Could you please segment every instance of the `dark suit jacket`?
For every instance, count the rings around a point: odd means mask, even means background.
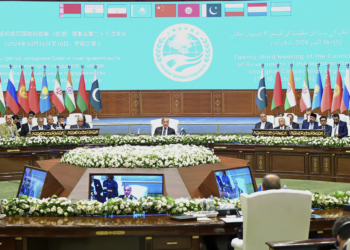
[[[348,132],[347,123],[342,121],[339,121],[338,136],[338,138],[342,138],[348,136]],[[333,128],[334,130],[334,127]]]
[[[327,135],[331,136],[332,132],[332,127],[331,126],[326,124],[325,126],[325,130]],[[318,128],[319,129],[323,129],[321,124]]]
[[[83,125],[87,127],[85,128],[90,128],[90,125],[88,123],[84,122]]]
[[[119,198],[123,198],[121,199],[127,198],[133,200],[137,199],[135,196],[131,195],[129,197],[125,197],[125,195],[119,195],[118,199]]]
[[[52,125],[55,130],[57,128],[57,124],[53,123]],[[51,127],[48,123],[47,126],[49,131],[51,128]]]
[[[89,128],[85,126],[84,125],[80,127],[77,126],[79,125],[73,125],[69,128],[72,129],[85,129]]]
[[[308,122],[304,122],[302,126],[302,129],[309,129],[309,127],[310,123]],[[318,122],[314,122],[314,129],[317,129],[319,125]]]
[[[94,190],[92,191],[96,191],[99,196],[103,191],[103,190],[100,180],[96,179],[92,180],[94,181]]]
[[[65,123],[62,125],[57,122],[57,127],[55,128],[59,127],[65,129],[66,125],[66,123]]]
[[[292,122],[291,126],[292,124],[292,129],[300,129],[300,127],[298,123]]]
[[[23,124],[21,129],[20,136],[26,137],[27,136],[29,132],[29,128],[28,123],[24,123],[26,124]]]
[[[163,127],[157,127],[155,130],[154,136],[155,135],[162,135],[162,131]],[[170,127],[166,128],[168,129],[168,131],[167,135],[173,135],[177,134],[175,132],[175,130]]]
[[[269,122],[266,121],[265,128],[266,129],[273,129],[273,124]],[[255,124],[255,129],[260,129],[261,123],[260,121],[259,123]]]
[[[20,122],[18,122],[16,123],[17,129],[18,131],[21,127],[21,126]]]
[[[279,130],[280,128],[280,126],[276,127],[273,129]],[[284,126],[284,130],[288,129],[287,128],[287,126]]]
[[[39,130],[39,126],[38,125],[33,127],[32,126],[32,130]],[[49,128],[49,126],[45,125],[43,125],[43,130],[48,130]]]

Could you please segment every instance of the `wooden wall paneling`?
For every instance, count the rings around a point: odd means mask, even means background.
[[[322,156],[321,157],[321,161],[322,167],[321,174],[324,175],[332,175],[333,171],[334,172],[331,166],[331,156],[324,155]]]
[[[233,115],[237,116],[245,114],[248,116],[253,116],[257,113],[255,109],[257,109],[254,97],[253,96],[254,91],[249,91],[239,90],[235,91],[231,90],[225,90],[223,93],[223,115]]]
[[[266,170],[266,156],[265,152],[261,153],[262,152],[256,152],[254,161],[255,165],[254,168],[256,172],[264,172],[265,174]]]
[[[104,94],[103,99],[101,96],[102,102],[102,110],[99,111],[101,117],[105,117],[105,114],[112,115],[115,117],[128,115],[126,116],[132,116],[131,110],[132,104],[133,106],[132,100],[132,96],[131,98],[132,93],[128,91],[113,91],[105,93]]]
[[[143,116],[155,116],[170,115],[172,114],[171,109],[172,98],[171,91],[141,91],[141,102],[140,115]]]
[[[0,157],[0,181],[17,179],[18,180],[22,176],[25,164],[26,165],[31,165],[32,163],[32,154],[28,153],[22,153],[20,154],[11,154],[13,155],[2,154]]]
[[[310,174],[315,174],[319,175],[320,173],[320,158],[317,154],[317,156],[315,155],[313,155],[309,157],[309,168]]]
[[[131,94],[130,102],[131,112],[131,116],[139,116],[140,114],[140,91],[132,91]]]
[[[335,176],[338,177],[350,177],[350,157],[346,155],[345,156],[337,155],[333,158],[335,158],[336,174]]]
[[[282,173],[301,174],[301,173],[305,174],[304,161],[305,163],[305,155],[300,153],[286,153],[288,152],[281,153],[277,152],[275,153],[271,153],[271,167],[270,172],[273,173],[277,173],[275,174]]]
[[[212,95],[213,95],[212,91],[182,91],[182,104],[181,108],[182,112],[183,115],[194,116],[202,115],[209,116],[213,115],[213,99]]]
[[[222,109],[223,91],[219,90],[215,90],[213,93],[213,111],[214,115],[222,115]]]
[[[181,91],[173,91],[171,92],[172,100],[172,114],[175,115],[181,115],[181,109],[182,99]]]

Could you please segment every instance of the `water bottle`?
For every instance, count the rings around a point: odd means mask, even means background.
[[[287,187],[288,186],[284,185],[283,189],[287,189]]]
[[[140,136],[140,128],[138,128],[138,136]]]

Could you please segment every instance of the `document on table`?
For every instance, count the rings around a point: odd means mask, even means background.
[[[222,220],[226,223],[239,223],[243,222],[243,217],[229,216],[225,217],[227,218],[219,218]]]
[[[211,221],[211,219],[207,217],[199,217],[198,216],[197,221]]]

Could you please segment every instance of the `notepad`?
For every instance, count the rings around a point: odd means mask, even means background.
[[[235,218],[229,217],[231,218],[219,218],[222,220],[226,223],[239,223],[243,222],[243,217]]]
[[[198,216],[197,221],[211,221],[211,219],[207,217],[199,217]]]

